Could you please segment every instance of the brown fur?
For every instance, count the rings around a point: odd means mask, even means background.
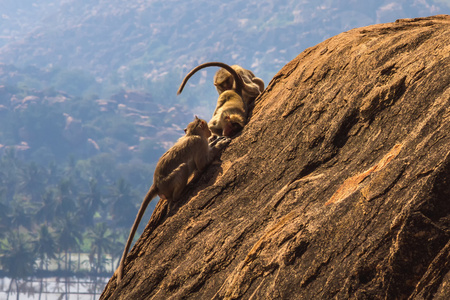
[[[117,280],[119,283],[123,276],[124,266],[126,257],[139,224],[146,209],[151,200],[158,195],[162,199],[167,199],[169,210],[171,204],[177,201],[188,182],[190,175],[198,176],[207,165],[213,160],[216,155],[230,140],[226,140],[220,141],[211,148],[208,144],[208,138],[212,135],[206,122],[196,117],[194,121],[189,123],[185,131],[186,134],[177,141],[159,160],[156,166],[153,179],[153,183],[146,195],[142,203],[130,232],[120,263],[117,273]]]
[[[259,94],[263,92],[264,88],[264,81],[260,78],[256,77],[252,71],[245,69],[238,65],[233,65],[231,66],[242,79],[244,83],[243,87],[242,96],[244,101],[247,106],[251,104]],[[232,74],[225,69],[221,67],[216,73],[214,77],[214,84],[220,96],[224,91],[234,89],[236,88],[235,81],[233,78]]]
[[[246,122],[246,113],[245,106],[243,102],[241,97],[231,90],[227,90],[220,95],[217,102],[217,106],[214,113],[212,119],[208,123],[208,125],[213,134],[220,136],[226,136],[231,137],[239,131],[245,126]],[[232,130],[231,128],[236,128]]]
[[[196,67],[187,74],[183,80],[177,93],[180,94],[188,80],[191,76],[201,69],[212,66],[220,67],[228,71],[232,75],[232,79],[234,79],[234,88],[226,90],[220,94],[217,101],[217,105],[212,118],[208,124],[211,131],[216,135],[230,137],[238,132],[245,126],[247,119],[247,106],[242,97],[242,95],[245,84],[243,80],[233,68],[226,64],[219,62],[208,62],[200,65]],[[231,85],[229,81],[226,85]],[[225,120],[226,116],[230,117]]]

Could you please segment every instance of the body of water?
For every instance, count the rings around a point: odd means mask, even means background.
[[[75,277],[60,277],[38,278],[31,278],[27,280],[19,280],[18,283],[19,294],[17,294],[17,286],[15,282],[12,283],[10,278],[5,277],[0,279],[0,300],[14,300],[18,299],[23,300],[94,300],[98,299],[109,279],[109,277],[83,277],[79,278]]]

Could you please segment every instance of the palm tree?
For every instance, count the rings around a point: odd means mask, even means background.
[[[19,288],[18,279],[25,279],[33,273],[36,257],[26,236],[18,232],[9,232],[6,240],[2,241],[2,247],[0,247],[0,264],[4,270],[11,279],[10,286],[8,292],[8,300],[12,285],[15,281],[17,292],[17,299],[19,299]]]
[[[41,225],[38,232],[36,237],[33,241],[33,248],[32,246],[33,251],[37,256],[40,262],[39,269],[43,271],[44,263],[48,271],[48,263],[50,259],[55,259],[56,257],[55,252],[56,254],[56,241],[54,237],[50,231],[48,225]],[[43,277],[41,277],[40,286],[39,296],[39,300],[41,299],[42,292],[43,288]]]
[[[17,229],[21,226],[29,230],[30,230],[33,224],[32,219],[32,213],[30,203],[25,199],[17,197],[14,202],[11,203],[11,207],[8,216],[9,221],[11,228]]]
[[[101,194],[98,188],[97,181],[94,179],[90,179],[89,184],[89,191],[86,193],[80,195],[78,203],[79,205],[78,212],[78,216],[80,220],[86,227],[90,227],[94,225],[94,215],[99,211],[99,207],[103,205]]]
[[[79,226],[74,220],[73,213],[76,209],[75,202],[73,199],[72,188],[72,183],[70,178],[63,178],[58,185],[53,198],[54,206],[54,211],[50,215],[54,212],[55,220],[54,220],[58,229],[57,236],[57,241],[59,249],[58,262],[58,271],[60,271],[60,266],[62,251],[65,251],[65,270],[68,270],[68,254],[70,249],[78,247],[78,241],[81,240],[81,235],[79,232]],[[48,201],[51,202],[50,198]]]
[[[76,208],[72,190],[73,190],[71,179],[64,178],[59,184],[57,189],[57,193],[55,199],[56,206],[55,208],[56,216],[64,216],[68,213],[72,213]]]
[[[71,251],[79,251],[79,246],[82,241],[82,236],[80,227],[79,223],[71,213],[66,213],[65,218],[59,219],[59,229],[57,238],[60,252],[64,250],[65,256],[65,271],[70,272],[71,260]],[[65,281],[65,292],[66,300],[69,290],[68,278]],[[58,267],[59,269],[59,262]]]
[[[122,178],[117,181],[115,186],[111,188],[111,193],[109,197],[112,218],[114,222],[117,226],[128,228],[131,226],[133,220],[137,210],[132,200],[137,197],[132,193],[130,185]]]
[[[19,174],[20,179],[19,180],[19,188],[23,191],[30,195],[32,202],[36,202],[40,201],[41,195],[43,191],[46,184],[47,179],[47,175],[45,171],[36,164],[37,163],[32,162],[31,164],[24,166]]]
[[[111,236],[112,236],[113,247],[110,252],[111,258],[111,272],[114,273],[115,269],[117,269],[119,265],[120,259],[123,253],[123,250],[125,246],[125,241],[127,238],[129,233],[129,229],[119,229],[114,231]],[[115,259],[118,258],[116,266],[114,263]]]
[[[37,210],[35,214],[35,220],[39,223],[43,222],[48,225],[49,224],[51,224],[54,220],[56,216],[58,205],[56,199],[54,190],[48,187],[42,196],[42,199],[37,208]]]
[[[56,239],[47,225],[42,225],[39,229],[35,238],[32,243],[33,245],[33,249],[34,253],[36,253],[41,265],[39,267],[42,271],[45,263],[47,270],[48,268],[48,260],[56,258],[56,254],[57,248]]]
[[[65,270],[70,272],[70,259],[71,251],[79,251],[79,246],[82,240],[82,236],[79,223],[71,214],[66,214],[64,218],[60,219],[58,227],[57,239],[60,251],[65,251]]]
[[[87,235],[91,240],[91,247],[90,258],[91,262],[95,267],[95,271],[98,275],[98,273],[104,271],[104,267],[103,254],[110,252],[114,248],[114,244],[112,240],[112,235],[107,226],[106,223],[102,222],[95,225],[95,227],[90,230]]]

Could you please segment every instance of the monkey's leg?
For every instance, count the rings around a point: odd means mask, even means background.
[[[169,210],[170,208],[170,204],[175,202],[180,198],[183,191],[187,184],[190,174],[192,170],[190,170],[188,164],[184,163],[185,164],[181,164],[178,168],[173,171],[174,179],[173,184],[173,188],[169,203]]]

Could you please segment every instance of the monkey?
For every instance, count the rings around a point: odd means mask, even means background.
[[[168,204],[168,211],[170,211],[170,205],[178,200],[183,190],[187,184],[190,176],[194,173],[194,178],[200,175],[203,169],[210,164],[219,151],[225,147],[231,140],[226,138],[218,141],[211,145],[208,144],[208,139],[211,135],[211,132],[206,121],[195,116],[195,120],[188,124],[185,130],[185,136],[181,137],[158,161],[154,172],[153,183],[145,196],[129,234],[121,259],[117,273],[117,283],[119,283],[123,276],[125,260],[135,234],[142,217],[148,205],[152,199],[158,195],[162,199],[166,199]]]
[[[242,98],[248,107],[255,99],[264,89],[264,81],[260,78],[256,77],[252,71],[245,69],[238,65],[232,65],[231,67],[240,75],[243,80],[245,84],[243,88]],[[225,91],[236,88],[234,79],[232,75],[225,69],[221,67],[216,73],[214,77],[214,85],[219,95]]]
[[[210,127],[211,131],[215,131],[215,135],[219,135],[221,128],[222,130],[221,135],[227,137],[233,136],[238,132],[242,130],[245,123],[244,119],[240,113],[236,113],[232,114],[229,110],[227,111],[223,111],[218,119],[217,124],[215,120],[211,120],[208,126]]]
[[[246,108],[241,96],[232,90],[227,90],[221,94],[218,99],[216,108],[212,118],[208,123],[208,125],[212,133],[217,136],[223,136],[230,137],[234,135],[241,130],[245,126],[247,113]]]
[[[212,119],[207,123],[212,133],[217,136],[223,136],[230,137],[236,134],[245,126],[247,119],[247,106],[242,97],[242,92],[245,85],[244,81],[242,79],[234,69],[228,65],[220,62],[208,62],[200,65],[191,70],[184,78],[177,92],[178,96],[181,93],[184,87],[191,76],[201,69],[212,66],[215,66],[223,68],[229,72],[234,78],[235,87],[231,89],[225,90],[219,96],[215,110]]]

